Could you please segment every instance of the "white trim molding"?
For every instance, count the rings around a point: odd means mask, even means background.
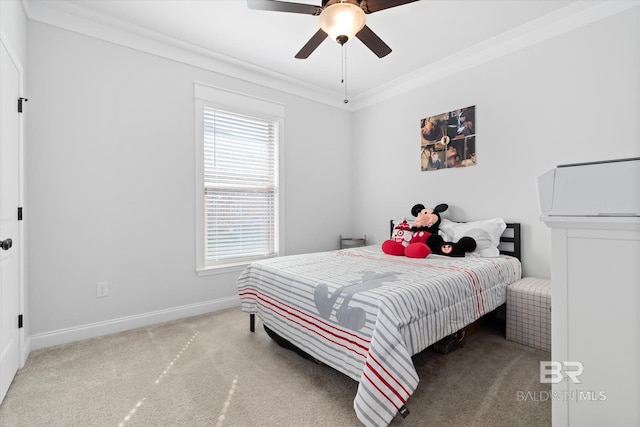
[[[410,92],[420,87],[425,86],[496,59],[529,47],[630,9],[640,6],[640,1],[612,1],[599,2],[589,1],[578,1],[547,15],[494,37],[481,43],[476,44],[423,68],[418,69],[409,74],[385,84],[352,99],[349,103],[355,111],[377,103],[398,95]]]
[[[55,8],[43,2],[24,1],[24,8],[30,19],[175,61],[195,66],[255,84],[316,101],[350,111],[355,111],[453,75],[592,23],[640,6],[640,0],[626,0],[576,1],[554,12],[457,53],[371,90],[361,95],[352,97],[348,104],[338,103],[335,99],[342,99],[342,94],[335,91],[322,90],[312,84],[292,78],[283,74],[182,41],[76,7],[71,3],[57,3]]]
[[[26,9],[29,19],[94,38],[177,62],[197,67],[254,84],[327,104],[334,105],[341,95],[337,92],[321,90],[314,85],[256,65],[186,42],[148,30],[75,6],[71,3],[58,2],[55,7],[45,2],[34,2],[23,0],[27,5]]]
[[[32,335],[31,340],[31,350],[35,350],[110,334],[143,327],[159,324],[240,306],[239,296],[234,296],[181,306],[104,321]]]
[[[27,285],[26,272],[26,259],[27,245],[24,221],[18,221],[18,238],[20,242],[19,265],[19,313],[26,317],[28,316],[27,307],[28,307],[26,294],[25,290]],[[25,134],[24,116],[20,113],[19,117],[18,142],[18,156],[19,160],[18,171],[19,180],[18,185],[18,204],[20,208],[25,208],[25,148],[24,144]],[[18,55],[12,45],[11,41],[3,29],[0,29],[0,42],[5,49],[10,59],[18,71],[19,86],[18,91],[20,97],[25,97],[25,92],[24,87],[25,73],[23,65]],[[19,364],[20,368],[24,367],[30,350],[30,346],[28,334],[28,324],[19,330],[19,344],[21,357]]]

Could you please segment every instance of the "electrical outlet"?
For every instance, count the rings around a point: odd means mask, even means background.
[[[104,297],[108,296],[109,293],[108,282],[99,282],[96,289],[97,293],[96,294],[98,298]]]

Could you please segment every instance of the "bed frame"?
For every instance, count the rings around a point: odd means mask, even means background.
[[[501,254],[512,256],[520,260],[521,260],[521,227],[520,223],[506,223],[507,227],[500,239],[500,244],[499,249]],[[506,304],[504,304],[495,310],[497,318],[502,320],[506,319]],[[255,332],[255,313],[249,313],[250,329],[251,332]],[[390,235],[393,234],[394,223],[392,219],[390,222]]]
[[[376,349],[373,353],[367,352],[367,361],[374,360],[375,369],[367,362],[362,371],[352,375],[360,375],[360,379],[364,381],[363,391],[360,390],[361,382],[354,400],[354,408],[359,419],[362,419],[365,408],[372,408],[383,419],[388,422],[399,413],[405,418],[410,412],[404,404],[416,389],[419,379],[411,361],[407,361],[405,353],[392,351],[388,346],[381,345],[382,342],[392,342],[403,343],[401,330],[397,330],[399,334],[391,334],[381,340],[376,341]],[[484,316],[465,317],[465,323],[473,321],[454,333],[446,336],[431,344],[428,348],[437,353],[447,354],[464,345],[466,335],[472,332],[481,322],[498,320],[500,324],[506,324],[506,304],[503,304],[490,313],[483,310]],[[500,253],[520,260],[521,252],[521,232],[519,223],[508,223],[505,231],[500,238],[500,242],[498,246]],[[280,346],[294,351],[302,357],[313,360],[317,363],[324,363],[276,333],[265,325],[263,325],[268,336]],[[480,263],[491,268],[492,265],[500,271],[500,265],[509,264],[509,272],[504,271],[509,276],[512,270],[515,274],[517,266],[512,259],[463,260],[462,265]],[[346,264],[338,264],[335,268],[341,268],[347,274],[350,269],[358,265],[360,260],[354,258],[349,260]],[[394,362],[383,360],[379,362],[370,354],[387,352],[391,352]],[[447,327],[447,331],[435,329],[430,332],[436,332],[439,336],[451,332],[453,324],[444,322]],[[498,298],[501,294],[492,293],[491,308],[500,302]],[[255,314],[250,314],[250,331],[255,332]],[[344,253],[326,254],[327,257],[334,257],[347,256],[352,254]],[[419,283],[421,275],[411,277],[411,283]],[[432,261],[436,264],[441,263],[447,264],[451,261],[442,259]],[[387,322],[385,327],[391,331],[393,327],[393,322]],[[421,345],[415,348],[411,347],[413,351],[422,351],[425,347]],[[389,381],[385,381],[386,376],[377,372],[383,372],[391,374]],[[397,260],[383,259],[382,263],[393,263]],[[371,377],[381,379],[379,383],[372,382]],[[351,344],[351,337],[356,336],[351,334],[346,340]],[[399,398],[398,402],[394,403],[393,396]],[[338,369],[339,371],[347,373],[352,371]],[[397,372],[399,376],[392,376],[391,372]],[[285,270],[278,270],[288,277]],[[430,275],[429,277],[437,279],[439,276]],[[379,363],[382,371],[376,370]],[[399,360],[406,361],[400,365]],[[374,253],[378,253],[373,249],[369,249]],[[286,265],[288,260],[282,260]],[[327,330],[330,336],[332,330]],[[342,334],[336,333],[336,338]],[[333,363],[327,362],[330,367]],[[383,317],[375,319],[380,321]],[[307,313],[304,309],[301,313]],[[401,387],[396,387],[396,383]]]
[[[521,260],[521,223],[506,223],[506,228],[500,238],[499,250],[501,254],[511,256]],[[496,318],[501,321],[506,321],[506,302],[494,310]],[[394,224],[394,220],[390,220],[390,236],[393,236]],[[250,323],[254,325],[256,319],[250,319]]]
[[[521,223],[506,223],[507,227],[504,233],[500,238],[501,243],[499,247],[501,254],[512,256],[521,261]],[[509,246],[512,250],[508,250]]]

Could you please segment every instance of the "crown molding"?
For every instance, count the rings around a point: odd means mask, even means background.
[[[606,18],[640,6],[640,0],[586,0],[574,2],[556,11],[452,55],[350,99],[348,104],[335,101],[342,98],[342,94],[335,91],[325,91],[305,82],[265,68],[151,31],[137,27],[69,3],[58,3],[55,8],[47,6],[45,2],[34,2],[22,0],[24,10],[29,19],[64,29],[171,60],[194,66],[261,86],[280,91],[353,112],[452,76],[459,73]]]
[[[341,108],[335,101],[343,96],[338,92],[320,90],[308,83],[262,67],[189,43],[129,24],[125,22],[103,15],[70,3],[59,2],[55,7],[51,7],[44,2],[32,2],[28,0],[22,0],[27,17],[32,20],[97,39],[210,71],[254,84]]]
[[[640,6],[640,1],[624,1],[601,0],[597,1],[578,1],[547,15],[473,46],[402,77],[389,82],[354,98],[351,101],[354,111],[376,104],[392,97],[413,91],[418,88],[441,80],[488,62],[553,38],[598,21]]]

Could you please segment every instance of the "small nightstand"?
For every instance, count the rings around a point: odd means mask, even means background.
[[[340,249],[344,249],[357,247],[364,246],[366,243],[366,235],[361,238],[356,238],[352,237],[346,238],[341,235],[340,236]]]

